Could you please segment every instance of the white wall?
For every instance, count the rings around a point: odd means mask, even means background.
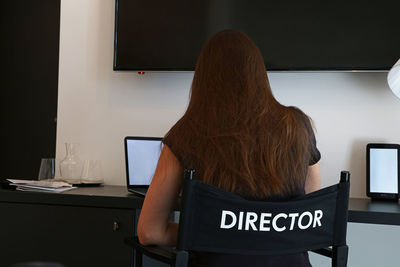
[[[349,267],[399,267],[398,250],[398,241],[400,237],[400,230],[399,226],[353,223],[349,223],[347,233],[347,243],[349,247],[348,264]],[[316,267],[328,267],[332,266],[329,258],[313,253],[309,253],[312,265]]]
[[[123,145],[123,138],[128,135],[163,136],[174,123],[183,113],[187,105],[191,80],[193,76],[192,72],[169,73],[147,73],[140,78],[135,72],[116,72],[112,70],[113,58],[114,6],[116,0],[61,0],[60,55],[57,142],[57,158],[63,158],[65,154],[64,142],[79,142],[82,146],[82,158],[102,159],[105,184],[125,185],[125,171]],[[322,181],[324,186],[337,182],[340,170],[350,170],[352,175],[351,197],[365,197],[365,147],[368,142],[385,142],[400,143],[400,101],[389,90],[386,81],[386,73],[314,73],[269,73],[273,93],[282,104],[298,106],[313,118],[317,129],[317,142],[322,155],[321,163]]]

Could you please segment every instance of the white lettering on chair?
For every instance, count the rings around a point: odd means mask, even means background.
[[[239,212],[239,220],[238,225],[239,223],[238,228],[238,230],[242,230],[243,222],[243,213],[245,212]]]
[[[270,220],[267,220],[266,217],[270,218],[273,215],[270,213],[261,213],[260,220],[260,231],[270,231],[270,227],[266,227],[265,224],[270,224]]]
[[[257,229],[254,223],[257,221],[258,217],[256,213],[254,212],[247,212],[246,217],[245,230],[249,230],[249,226],[251,226],[251,228],[255,231],[257,231]]]
[[[271,231],[282,232],[289,229],[291,231],[295,229],[305,230],[311,227],[314,228],[322,226],[322,219],[324,214],[322,210],[314,210],[313,212],[305,211],[300,214],[298,213],[279,213],[275,214],[269,213],[243,212],[245,211],[235,212],[227,210],[222,210],[220,228],[223,229],[236,229],[242,231],[244,226],[244,231]]]
[[[284,218],[285,220],[288,216],[284,213],[280,213],[278,214],[274,217],[272,221],[272,225],[275,231],[280,232],[284,231],[286,228],[285,226],[281,227],[278,227],[277,224],[277,220],[280,218]]]
[[[236,220],[236,215],[231,211],[223,210],[222,212],[221,223],[220,228],[223,229],[228,229],[234,227],[236,223],[237,219]],[[226,215],[228,215],[232,217],[232,223],[230,225],[226,225]]]
[[[312,212],[305,211],[307,212],[302,213],[299,218],[298,223],[299,228],[303,230],[308,228],[312,223],[313,219],[313,217],[311,213]],[[306,215],[307,216],[309,217],[309,221],[308,221],[307,225],[303,225],[302,223],[303,219]]]
[[[323,215],[323,211],[321,210],[316,210],[315,213],[313,225],[313,228],[315,228],[318,223],[318,226],[321,226],[321,222],[320,219],[321,219]]]
[[[291,213],[290,212],[289,217],[291,217],[290,231],[291,230],[295,229],[294,228],[296,217],[300,216],[299,215],[299,213]]]

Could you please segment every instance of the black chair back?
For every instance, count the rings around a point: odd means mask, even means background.
[[[178,250],[176,265],[186,266],[188,258],[187,251],[196,251],[241,254],[287,254],[319,249],[332,246],[336,252],[336,247],[346,247],[347,216],[349,195],[349,172],[342,172],[340,183],[303,196],[298,198],[283,202],[253,201],[245,199],[237,195],[193,179],[193,171],[188,169],[185,173],[185,182],[183,194],[183,206],[181,212],[177,250]],[[347,262],[347,249],[346,251],[345,262]],[[332,259],[337,263],[339,259]]]
[[[312,250],[317,253],[332,258],[332,267],[347,267],[348,249],[346,242],[347,222],[350,175],[348,171],[341,171],[340,183],[285,202],[257,201],[247,200],[237,195],[193,179],[194,170],[186,170],[185,175],[185,180],[179,226],[178,244],[176,250],[155,246],[144,246],[140,244],[137,238],[128,238],[124,241],[135,249],[135,266],[142,266],[142,254],[177,267],[188,267],[190,251],[257,255],[288,254]]]

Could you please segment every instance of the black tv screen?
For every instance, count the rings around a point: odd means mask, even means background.
[[[399,4],[398,0],[384,1],[325,1],[317,0],[313,1],[239,0],[176,0],[172,1],[158,0],[116,0],[114,70],[156,70],[160,71],[167,70],[175,71],[194,70],[197,58],[203,45],[210,36],[223,29],[236,29],[244,32],[255,41],[262,53],[268,70],[310,71],[317,70],[389,70],[400,56],[400,35]]]

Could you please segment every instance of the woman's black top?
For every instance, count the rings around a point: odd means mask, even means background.
[[[203,253],[197,252],[190,266],[202,266],[206,267],[226,266],[233,267],[237,266],[266,267],[290,267],[294,266],[299,267],[309,267],[311,266],[307,252],[293,254],[277,255],[239,255],[215,253]],[[309,165],[313,165],[319,161],[321,157],[320,153],[316,146],[316,141],[312,127],[308,117],[302,114],[300,117],[310,134],[311,135],[310,148],[311,153],[308,161]],[[304,187],[303,188],[299,188],[294,192],[289,195],[275,196],[265,199],[265,201],[285,201],[305,194]],[[168,135],[163,139],[163,143],[167,145],[177,158],[181,161],[183,157],[179,151],[176,144],[169,137],[172,135]],[[181,162],[181,163],[185,169],[185,163]]]

